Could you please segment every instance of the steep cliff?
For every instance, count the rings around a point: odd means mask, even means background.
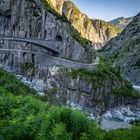
[[[115,19],[109,22],[111,23],[111,24],[122,30],[132,21],[133,17],[125,18],[126,17],[122,17]]]
[[[50,6],[46,1],[35,0],[31,2],[32,1],[16,1],[10,0],[5,2],[5,1],[1,2],[0,9],[1,16],[0,17],[0,34],[3,35],[14,36],[18,37],[45,39],[47,40],[58,41],[61,47],[60,52],[61,52],[60,57],[64,57],[75,61],[84,62],[88,62],[92,61],[93,53],[89,53],[92,52],[89,47],[91,46],[89,41],[81,37],[80,36],[73,28],[68,22],[64,21],[63,17],[56,13]],[[8,47],[17,48],[17,47],[22,48],[31,48],[33,47],[25,43],[7,42],[1,42],[4,46]]]
[[[94,48],[98,49],[102,48],[102,44],[103,45],[109,40],[117,35],[117,34],[121,31],[116,27],[107,22],[100,20],[93,20],[91,19],[80,11],[74,4],[72,1],[68,0],[58,0],[60,1],[53,0],[49,0],[53,6],[56,11],[61,14],[65,16],[67,19],[72,25],[81,35],[83,37],[91,41]],[[60,4],[63,4],[63,6],[60,6]],[[100,27],[100,32],[99,30]]]
[[[102,51],[102,52],[105,56],[105,59],[110,61],[115,65],[113,66],[117,67],[124,77],[130,81],[131,81],[136,84],[140,84],[140,54],[139,56],[140,50],[140,12],[138,15],[134,17],[132,21],[124,30],[121,34],[106,44]]]
[[[59,65],[52,66],[52,60],[45,55],[41,54],[37,54],[36,51],[41,51],[45,53],[49,53],[39,47],[34,48],[34,46],[27,43],[23,43],[6,41],[1,41],[0,44],[1,49],[23,49],[22,51],[12,52],[2,51],[0,54],[0,63],[2,67],[22,76],[18,76],[22,80],[35,88],[40,94],[44,96],[42,98],[54,103],[59,103],[67,105],[71,104],[73,107],[77,107],[81,109],[86,110],[93,115],[97,117],[109,109],[115,107],[128,104],[132,107],[134,105],[139,107],[139,103],[138,96],[137,92],[133,89],[131,85],[127,83],[122,77],[111,68],[106,65],[102,67],[102,65],[98,67],[93,72],[82,70],[65,69]],[[64,15],[59,14],[50,6],[51,2],[42,1],[38,0],[29,1],[23,0],[9,0],[7,1],[2,1],[0,5],[0,34],[3,35],[31,38],[46,39],[54,41],[54,42],[59,41],[60,47],[60,57],[80,62],[88,63],[93,61],[95,57],[95,52],[91,48],[91,42],[81,37],[73,28]],[[102,32],[97,28],[92,28],[94,31],[97,41],[96,46],[99,38],[98,34],[100,34],[100,38],[104,39],[108,39],[109,37],[105,38],[105,36],[109,36],[110,32],[108,31],[103,35],[99,32]],[[97,21],[91,21],[90,19],[86,18],[89,22],[87,26],[90,33],[90,29],[93,25],[98,27],[101,24],[106,24],[105,22]],[[28,50],[32,52],[24,52],[24,50]],[[61,6],[57,6],[61,9]],[[75,22],[75,18],[73,22]],[[44,95],[45,91],[46,95]]]
[[[112,109],[119,106],[126,106],[130,105],[132,110],[135,110],[136,108],[139,109],[139,100],[138,100],[140,97],[137,92],[133,89],[130,83],[129,83],[120,76],[112,67],[108,67],[104,64],[100,64],[97,69],[93,71],[89,71],[80,69],[81,70],[76,70],[66,69],[58,67],[54,67],[49,69],[50,70],[48,76],[46,75],[47,86],[44,90],[45,94],[44,98],[46,97],[47,100],[53,103],[64,104],[70,105],[75,108],[86,111],[88,113],[97,118],[102,115],[108,110]],[[123,122],[126,114],[121,118]],[[119,116],[120,115],[116,115],[117,120]],[[131,118],[128,114],[128,118],[130,119]]]

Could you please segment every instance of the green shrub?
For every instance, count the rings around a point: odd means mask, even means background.
[[[37,17],[40,16],[39,12],[38,11],[34,11],[33,16]]]
[[[52,4],[50,0],[42,0],[44,4],[47,11],[51,13],[55,16],[56,16],[57,19],[60,20],[64,22],[68,22],[69,24],[69,22],[65,16],[64,15],[60,15],[60,14],[56,12],[55,8]]]
[[[106,132],[105,136],[103,140],[139,140],[140,138],[140,127],[134,127],[131,129],[125,129],[113,130]]]
[[[18,94],[23,95],[34,95],[37,93],[32,89],[31,89],[26,85],[24,84],[19,80],[14,75],[7,72],[1,69],[0,70],[0,86],[2,87],[9,92],[10,92],[15,95],[20,95]]]
[[[73,78],[79,77],[78,76],[84,80],[89,82],[93,82],[100,79],[107,80],[112,79],[113,76],[121,80],[122,80],[122,78],[116,70],[109,64],[105,64],[104,62],[100,62],[100,64],[98,65],[96,70],[90,71],[89,71],[85,69],[71,70],[71,72],[67,73]]]
[[[41,101],[28,96],[27,97],[19,96],[14,96],[10,94],[0,95],[0,113],[1,111],[0,118],[0,129],[1,135],[5,140],[18,139],[37,139],[44,140],[42,139],[63,140],[75,140],[82,139],[86,137],[89,140],[96,139],[100,138],[99,131],[96,127],[95,123],[86,117],[86,115],[82,113],[77,110],[73,110],[68,108],[62,107],[57,107],[55,106],[49,107],[48,104]]]
[[[40,140],[140,140],[140,127],[134,127],[131,129],[125,129],[113,130],[106,132],[97,128],[94,121],[89,119],[87,115],[77,110],[73,110],[73,109],[60,106],[51,106],[47,103],[28,95],[29,96],[23,96],[25,92],[32,95],[32,90],[25,88],[23,84],[16,79],[16,77],[9,73],[2,70],[0,70],[1,81],[0,92],[0,139],[3,140],[35,140],[33,139]],[[18,84],[19,88],[17,88],[17,92],[6,87],[6,82],[11,85],[15,82]],[[89,72],[84,72],[87,74],[92,74]],[[129,84],[127,88],[132,88]]]
[[[83,80],[87,82],[93,83],[93,87],[96,88],[94,89],[106,86],[105,83],[107,80],[109,84],[110,82],[110,86],[111,94],[112,94],[120,96],[128,96],[136,98],[140,98],[140,95],[135,91],[130,83],[124,79],[122,77],[111,65],[112,64],[107,63],[107,65],[102,59],[96,70],[91,71],[85,70],[87,69],[82,69],[74,70],[74,69],[69,72],[68,71],[68,75],[72,77],[74,79],[78,77],[79,77]],[[121,87],[118,88],[116,85],[116,87],[113,85],[114,81],[121,84]]]
[[[135,119],[137,120],[132,120],[130,123],[131,125],[136,126],[140,126],[140,119]]]
[[[119,95],[129,96],[135,98],[140,98],[140,96],[137,92],[137,91],[133,89],[132,85],[127,81],[126,80],[125,85],[118,89],[114,89],[112,92],[112,94]]]
[[[35,70],[35,65],[32,63],[30,63],[26,62],[28,63],[24,63],[22,64],[22,68],[21,68],[23,73],[25,74],[26,73],[30,70],[33,70],[33,74]]]

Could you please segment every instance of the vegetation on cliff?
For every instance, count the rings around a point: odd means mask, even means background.
[[[15,95],[32,95],[32,96],[36,94],[36,92],[32,89],[31,89],[26,85],[24,84],[19,80],[12,74],[9,74],[11,73],[5,71],[1,69],[0,70],[0,87],[4,88],[6,92],[7,91],[10,92]]]
[[[110,61],[123,76],[124,77],[129,80],[134,84],[138,84],[139,86],[140,68],[140,47],[139,49],[140,43],[140,30],[139,23],[140,13],[138,13],[122,32],[116,37],[109,41],[100,52],[102,53],[102,55],[106,61]]]
[[[51,2],[51,0],[42,0],[47,11],[51,13],[56,16],[58,20],[60,20],[64,22],[69,22],[65,16],[61,15],[60,14],[56,12],[55,8]]]
[[[64,2],[60,0],[60,2],[55,0],[54,1],[50,0],[43,0],[45,4],[47,11],[51,12],[53,14],[59,19],[60,19],[64,21],[68,21],[66,22],[71,24],[70,25],[77,31],[73,31],[72,36],[74,38],[79,42],[84,45],[87,45],[87,42],[90,43],[89,40],[94,44],[96,44],[99,48],[99,46],[101,47],[105,42],[109,40],[113,37],[120,33],[120,30],[116,27],[107,22],[100,20],[94,20],[90,19],[87,15],[83,14],[75,5],[71,0],[65,1]],[[60,4],[61,2],[61,6]],[[60,8],[61,7],[63,8]]]
[[[109,62],[113,62],[117,59],[122,59],[129,56],[130,54],[132,58],[132,56],[131,52],[132,54],[134,50],[133,50],[135,46],[139,45],[140,44],[140,40],[139,38],[135,38],[137,39],[130,40],[126,42],[125,41],[122,45],[121,43],[121,46],[124,46],[119,49],[115,50],[115,49],[108,55],[106,59],[109,60],[111,61]],[[111,42],[108,42],[105,47],[104,47],[102,51],[107,51],[112,48],[110,47],[112,46]],[[139,49],[136,53],[135,51],[133,55],[136,55],[137,52],[139,52]],[[123,35],[124,32],[123,31],[121,35]],[[137,67],[137,64],[136,65]]]
[[[93,39],[97,38],[98,39],[98,43],[103,43],[115,36],[122,31],[118,28],[112,25],[108,22],[101,20],[94,20],[90,19],[87,15],[83,14],[75,5],[72,1],[65,1],[63,5],[64,9],[62,12],[63,12],[63,16],[64,14],[68,20],[73,26],[81,35],[83,37],[95,43],[95,40]]]
[[[113,34],[117,33],[117,34],[121,32],[122,31],[118,28],[114,26],[110,23],[102,20],[96,19],[95,19],[91,22],[93,22],[95,29],[96,27],[96,29],[98,33],[101,29],[101,25],[102,27],[105,26],[108,30],[109,31],[110,30],[111,31],[115,33]]]
[[[96,127],[95,122],[90,120],[84,114],[79,112],[78,110],[74,110],[63,107],[49,106],[48,104],[37,99],[33,99],[33,98],[29,96],[23,97],[25,96],[14,96],[0,88],[1,93],[0,100],[0,135],[4,140],[21,139],[36,139],[41,140],[45,139],[54,140],[76,140],[80,139],[82,140],[87,139],[88,140],[94,139],[96,140],[100,135],[99,136],[99,131]]]
[[[119,96],[128,96],[138,98],[140,98],[140,96],[133,88],[131,84],[127,80],[123,79],[123,77],[113,68],[111,64],[105,63],[103,60],[98,66],[96,70],[90,71],[88,71],[84,69],[75,70],[71,70],[68,74],[73,78],[75,78],[79,77],[83,80],[88,82],[93,83],[94,87],[97,86],[96,88],[100,87],[100,86],[104,87],[106,86],[106,82],[107,80],[110,86],[111,92],[111,94],[113,94]],[[97,84],[94,83],[96,82]],[[115,84],[116,82],[116,86]]]
[[[122,129],[110,131],[106,132],[96,127],[95,122],[89,119],[86,114],[80,112],[80,111],[60,106],[61,107],[55,106],[50,106],[49,104],[38,99],[36,99],[31,96],[34,92],[33,90],[26,86],[18,80],[17,80],[15,76],[4,71],[5,70],[0,70],[1,81],[0,92],[0,140],[13,140],[17,139],[21,140],[26,139],[34,139],[41,140],[45,139],[56,140],[110,140],[140,140],[140,127],[134,127],[131,129]],[[17,89],[7,88],[6,83],[14,88],[15,87]]]
[[[55,8],[56,9],[53,5],[51,1],[52,0],[43,0],[43,2],[45,6],[47,11],[51,13],[55,16],[57,17],[57,19],[63,22],[65,22],[70,25],[70,27],[68,31],[68,32],[71,36],[72,37],[76,40],[83,46],[85,47],[86,46],[92,43],[87,39],[81,36],[81,34],[76,30],[72,27],[71,23],[70,23],[65,15],[61,15],[57,12],[56,12]]]

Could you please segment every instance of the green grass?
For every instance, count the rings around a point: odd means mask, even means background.
[[[39,12],[38,11],[34,11],[33,16],[36,17],[40,16]]]
[[[106,132],[105,137],[104,135],[104,140],[139,140],[140,138],[140,127],[134,127],[131,129],[123,129],[113,130]]]
[[[135,51],[134,47],[139,44],[140,44],[140,40],[138,37],[137,39],[128,41],[123,43],[122,48],[118,50],[112,51],[112,53],[107,56],[106,55],[107,60],[110,60],[110,62],[113,62],[114,60],[122,58],[127,56],[132,53],[133,53],[134,49]],[[111,42],[108,43],[106,48],[104,48],[106,52],[109,47],[110,49]],[[139,66],[140,65],[139,62],[139,60],[136,64],[136,67],[138,65]]]
[[[27,139],[34,140],[34,139],[41,140],[139,140],[140,136],[140,127],[134,127],[131,129],[124,129],[112,130],[107,132],[103,131],[96,127],[95,122],[87,117],[86,114],[82,113],[78,110],[74,110],[70,108],[54,106],[50,106],[46,103],[30,96],[14,96],[0,87],[0,136],[1,140],[23,140]]]
[[[2,87],[6,90],[11,92],[11,93],[15,95],[20,95],[18,94],[23,95],[34,95],[37,93],[32,89],[31,89],[20,81],[20,80],[17,79],[15,75],[9,73],[1,69],[0,70],[0,87]]]
[[[0,86],[0,139],[3,140],[140,140],[140,127],[134,127],[131,129],[122,129],[114,130],[106,132],[96,127],[95,121],[89,119],[87,115],[77,110],[73,109],[67,107],[50,105],[46,102],[42,101],[31,96],[35,92],[18,80],[16,78],[13,74],[10,74],[4,70],[0,70],[0,77],[1,81]],[[6,84],[11,85],[12,88],[7,88]],[[84,72],[87,74],[92,74],[88,72]]]
[[[110,64],[106,65],[104,62],[100,62],[100,64],[98,65],[96,70],[91,71],[85,70],[87,69],[82,69],[74,70],[74,69],[69,73],[72,78],[76,78],[78,76],[84,80],[89,82],[93,82],[97,80],[98,78],[98,80],[103,78],[104,80],[108,80],[112,78],[114,75],[114,77],[120,79],[118,80],[122,80],[122,78],[119,74]]]
[[[69,139],[72,140],[76,140],[79,138],[84,139],[82,138],[90,139],[94,138],[96,139],[97,137],[96,132],[98,135],[98,130],[96,127],[95,122],[88,119],[86,115],[82,113],[81,113],[77,110],[73,110],[69,108],[53,106],[48,105],[48,103],[44,102],[39,99],[34,98],[34,96],[35,92],[27,86],[25,85],[12,74],[10,74],[4,70],[0,70],[0,139],[8,140],[17,139],[39,139],[43,140],[44,139],[61,140],[65,140]],[[53,93],[57,90],[55,87],[51,90],[51,94],[55,94]]]
[[[101,62],[98,66],[96,70],[90,71],[84,69],[72,70],[69,73],[68,71],[68,75],[72,77],[74,79],[78,77],[83,80],[87,82],[92,83],[94,88],[96,89],[98,88],[105,87],[106,80],[110,84],[111,94],[119,96],[127,96],[136,98],[140,98],[140,95],[135,91],[130,83],[122,78],[122,76],[109,64],[104,63],[106,62]],[[122,86],[120,87],[114,86],[114,82],[118,83]]]
[[[34,140],[32,139],[47,140],[72,140],[85,139],[90,140],[94,139],[96,140],[100,137],[99,132],[99,131],[96,127],[95,122],[88,119],[86,115],[77,110],[73,110],[69,108],[53,106],[48,106],[48,104],[37,99],[33,99],[33,98],[29,96],[23,97],[25,96],[14,96],[9,93],[1,93],[0,100],[0,137],[4,139],[5,140],[14,140],[21,139],[19,140],[27,139]]]
[[[60,15],[60,14],[56,12],[55,8],[52,4],[50,0],[42,0],[44,4],[47,11],[51,13],[55,16],[56,16],[57,20],[63,21],[64,22],[68,22],[69,24],[69,22],[65,16],[64,15]]]

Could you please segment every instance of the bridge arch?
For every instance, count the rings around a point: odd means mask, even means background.
[[[25,55],[25,52],[31,54],[33,55],[31,56],[35,57],[36,54],[39,54],[45,56],[44,58],[48,61],[47,62],[46,64],[46,61],[41,61],[41,63],[45,63],[43,64],[47,65],[48,62],[49,66],[57,66],[55,65],[59,66],[62,66],[66,68],[79,69],[95,70],[97,67],[99,63],[99,58],[97,57],[94,63],[90,64],[81,63],[69,60],[54,56],[49,55],[45,53],[37,51],[30,51],[26,50],[14,49],[2,49],[4,48],[0,49],[0,51],[7,51],[11,52],[11,51],[15,52],[20,51],[18,52],[23,52]],[[5,58],[5,62],[6,60],[8,58]]]
[[[25,42],[35,45],[40,46],[40,47],[53,53],[54,57],[55,55],[58,56],[60,54],[59,47],[57,47],[60,42],[56,41],[46,40],[34,39],[28,38],[14,37],[0,36],[0,40],[4,40],[15,41]]]

